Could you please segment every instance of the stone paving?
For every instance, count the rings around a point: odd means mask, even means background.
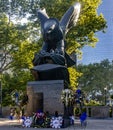
[[[87,122],[87,126],[86,128],[82,128],[80,125],[80,123],[78,119],[77,121],[76,119],[75,124],[74,126],[70,126],[67,128],[61,128],[61,130],[113,130],[113,118],[107,119],[94,119],[88,118],[87,120],[88,124]],[[34,129],[41,130],[54,130],[56,129],[48,128],[22,128],[21,123],[21,121],[17,120],[11,120],[13,121],[6,119],[0,119],[0,130],[36,130]]]

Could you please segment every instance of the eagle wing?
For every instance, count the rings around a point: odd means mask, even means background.
[[[60,24],[62,29],[65,35],[73,26],[75,26],[77,22],[79,17],[80,11],[81,6],[80,3],[76,2],[78,3],[76,3],[69,8],[63,16],[60,21]]]
[[[43,29],[44,24],[47,20],[48,18],[49,20],[49,17],[46,12],[45,8],[43,9],[39,9],[37,13],[38,13],[38,19],[40,20],[41,28]]]

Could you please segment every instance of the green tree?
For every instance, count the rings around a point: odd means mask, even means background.
[[[17,51],[19,43],[20,45],[21,43],[21,41],[24,40],[24,39],[21,34],[22,33],[18,31],[20,30],[16,30],[18,29],[12,24],[14,23],[10,23],[10,22],[6,16],[7,15],[1,14],[0,17],[0,38],[1,36],[0,45],[0,51],[1,55],[0,60],[1,60],[0,71],[1,73],[11,68],[12,67],[11,65],[13,57],[14,50],[15,51]]]
[[[9,97],[10,96],[10,92],[15,89],[19,90],[23,90],[25,91],[26,86],[26,82],[31,79],[29,79],[29,74],[32,78],[30,71],[31,66],[32,68],[32,61],[34,54],[34,50],[37,51],[39,47],[33,40],[31,42],[30,38],[30,34],[28,28],[30,26],[20,25],[16,24],[16,25],[11,22],[5,14],[0,14],[0,39],[1,37],[0,44],[0,73],[2,84],[3,99],[3,103],[6,103],[7,105],[11,103],[10,101],[11,101]],[[7,75],[6,73],[7,71]],[[26,76],[26,80],[25,78]],[[21,82],[22,80],[22,84]]]
[[[72,90],[75,90],[77,88],[78,84],[78,79],[81,77],[82,73],[78,72],[77,71],[75,67],[71,67],[69,68],[68,69],[68,70],[70,74],[70,86]]]
[[[78,65],[77,70],[82,73],[84,74],[80,77],[78,81],[80,86],[83,90],[84,91],[89,95],[92,95],[95,99],[98,95],[98,99],[100,95],[103,96],[101,95],[102,93],[104,97],[105,95],[104,96],[105,91],[104,88],[107,87],[107,93],[109,96],[109,90],[112,90],[113,88],[113,78],[112,80],[113,74],[113,62],[111,62],[108,59],[101,61],[101,63],[97,63],[86,65]],[[102,97],[101,98],[102,100]]]
[[[19,92],[21,89],[22,93],[25,93],[26,91],[26,86],[28,81],[32,81],[33,79],[32,75],[28,72],[30,71],[18,70],[20,71],[16,71],[13,73],[7,74],[9,73],[4,73],[2,76],[2,104],[3,106],[14,105],[14,102],[13,104],[11,96],[12,92],[17,90]]]

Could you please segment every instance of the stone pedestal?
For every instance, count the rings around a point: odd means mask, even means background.
[[[65,84],[64,86],[64,81],[62,80],[52,80],[50,81],[36,81],[28,82],[27,85],[27,93],[29,98],[29,102],[27,106],[27,113],[28,115],[32,115],[33,112],[37,112],[39,110],[43,110],[43,112],[44,112],[48,111],[50,114],[54,114],[56,110],[57,112],[58,110],[58,113],[63,115],[64,113],[64,109],[63,105],[61,101],[61,93],[64,88]]]

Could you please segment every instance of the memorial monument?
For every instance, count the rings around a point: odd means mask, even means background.
[[[43,44],[41,49],[40,52],[35,54],[34,56],[33,63],[34,67],[31,70],[32,73],[36,81],[28,82],[27,91],[30,100],[28,105],[29,109],[29,113],[30,113],[37,110],[37,109],[41,109],[44,111],[49,111],[52,115],[56,110],[63,114],[63,105],[60,101],[61,91],[66,88],[67,88],[70,83],[69,77],[69,73],[67,68],[72,66],[76,64],[77,63],[73,60],[71,58],[66,52],[65,49],[65,43],[66,45],[65,37],[68,31],[74,26],[75,26],[79,17],[80,11],[80,3],[75,3],[75,4],[71,6],[63,16],[59,22],[56,18],[49,18],[49,17],[46,12],[45,9],[41,10],[42,9],[38,10],[38,18],[40,21],[41,27],[41,31],[43,38]]]

